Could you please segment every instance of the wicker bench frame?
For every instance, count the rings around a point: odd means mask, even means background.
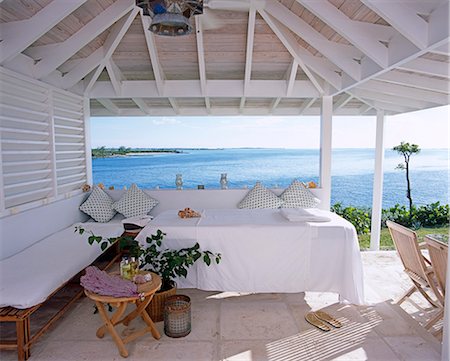
[[[32,335],[30,327],[31,321],[31,316],[43,305],[55,295],[58,291],[71,284],[78,283],[78,274],[62,285],[49,296],[46,301],[38,305],[25,309],[19,309],[12,307],[6,307],[0,308],[0,323],[9,322],[15,322],[16,326],[16,340],[0,340],[0,349],[9,350],[17,350],[18,358],[19,361],[27,360],[30,356],[30,348],[37,340],[41,336],[71,307],[71,305],[85,294],[82,288],[64,304],[64,306],[55,313],[45,325],[38,330]],[[118,244],[111,247],[93,263],[97,263],[97,260],[104,257],[108,257],[107,263],[100,268],[105,270],[111,267],[121,256],[119,251]]]

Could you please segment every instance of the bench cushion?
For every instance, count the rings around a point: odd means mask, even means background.
[[[91,230],[94,234],[106,237],[116,237],[123,233],[123,225],[119,222],[114,222],[103,224],[88,222],[86,223],[77,223],[38,242],[9,258],[0,261],[0,307],[10,306],[21,309],[32,307],[45,301],[48,296],[90,264],[102,253],[98,245],[89,246],[87,239],[90,234],[86,231],[82,236],[74,232],[75,226],[82,225],[87,231]]]

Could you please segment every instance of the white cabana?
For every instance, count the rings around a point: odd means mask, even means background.
[[[148,30],[151,19],[131,0],[2,0],[0,4],[0,110],[1,114],[0,225],[8,223],[18,213],[59,200],[79,196],[81,184],[92,182],[89,122],[91,116],[136,116],[291,115],[321,115],[321,155],[320,184],[329,204],[331,189],[331,135],[333,115],[358,115],[377,116],[376,152],[371,249],[378,249],[381,208],[384,122],[386,116],[449,104],[449,2],[440,0],[419,1],[347,0],[211,0],[203,2],[204,14],[191,17],[193,34],[173,37],[156,36]]]

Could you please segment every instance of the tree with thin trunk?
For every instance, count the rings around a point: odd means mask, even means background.
[[[420,149],[418,145],[405,142],[401,142],[400,145],[393,147],[393,150],[396,151],[404,157],[404,162],[397,165],[396,169],[406,170],[406,174],[407,188],[406,196],[409,202],[409,215],[410,221],[412,218],[412,213],[413,203],[411,193],[410,177],[409,172],[409,168],[410,158],[412,154],[420,153]]]

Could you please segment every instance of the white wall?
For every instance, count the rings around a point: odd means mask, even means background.
[[[77,209],[87,196],[85,193],[71,198],[58,201],[13,215],[0,218],[0,260],[11,256],[25,248],[48,236],[77,222],[86,220],[89,218]]]

